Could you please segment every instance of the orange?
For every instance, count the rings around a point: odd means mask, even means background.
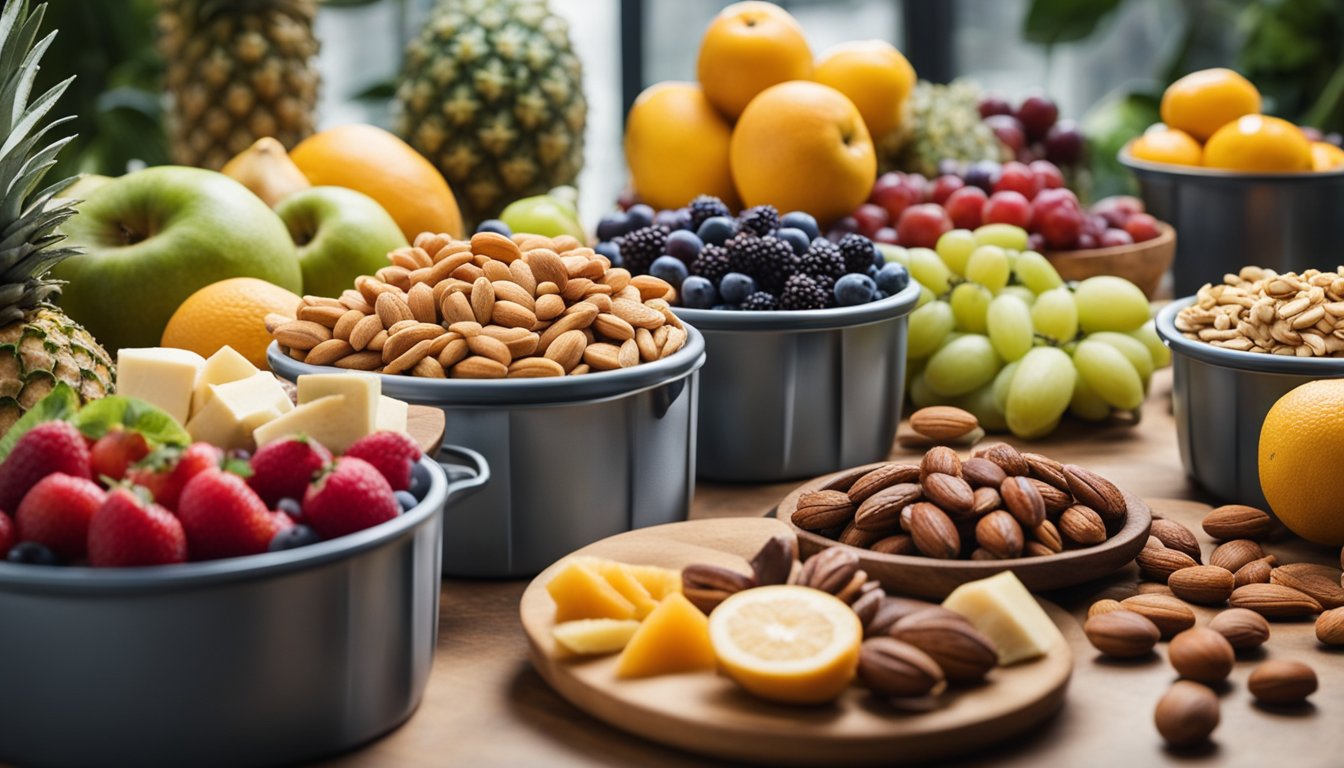
[[[807,81],[792,81],[773,86],[752,100],[734,128],[730,148],[732,175],[744,206],[771,204],[782,212],[800,210],[808,212],[824,224],[842,218],[866,200],[876,177],[876,158],[872,141],[859,110],[846,96],[831,87]]]
[[[265,317],[272,313],[294,317],[302,301],[301,297],[285,289],[255,278],[239,277],[212,283],[191,294],[171,316],[162,335],[161,346],[191,350],[207,358],[227,344],[262,370],[269,370],[265,353],[272,337],[265,327]]]
[[[1262,115],[1245,115],[1219,129],[1207,142],[1204,149],[1204,163],[1207,167],[1250,172],[1287,172],[1312,170],[1312,157],[1310,143],[1303,132],[1296,125],[1280,118]]]
[[[735,209],[737,195],[733,185],[729,162],[731,127],[708,101],[698,84],[680,82],[662,82],[647,88],[636,100],[627,117],[624,148],[633,186],[642,200],[657,209],[680,208],[702,193],[716,196]]]
[[[412,147],[388,131],[371,125],[351,124],[324,130],[305,139],[290,152],[290,157],[313,186],[343,186],[363,193],[376,200],[392,216],[409,242],[422,232],[446,233],[459,238],[463,233],[462,219],[454,194],[438,170]]]
[[[1344,544],[1344,510],[1339,503],[1344,497],[1344,473],[1339,472],[1339,457],[1344,451],[1344,379],[1322,379],[1298,386],[1279,399],[1264,418],[1259,437],[1259,476],[1262,492],[1277,518],[1296,535],[1315,543],[1337,547]]]
[[[1164,93],[1160,107],[1161,120],[1168,126],[1185,131],[1199,141],[1206,141],[1223,126],[1244,115],[1258,113],[1261,108],[1261,95],[1253,84],[1237,72],[1223,68],[1213,68],[1190,73],[1170,85]]]
[[[1324,141],[1317,141],[1310,144],[1313,171],[1329,171],[1344,168],[1344,149]]]
[[[871,136],[883,137],[900,126],[904,105],[915,84],[916,76],[912,64],[895,48],[881,39],[843,43],[830,49],[820,57],[816,63],[812,79],[836,89],[845,94],[858,107]]]
[[[1134,158],[1151,162],[1184,165],[1201,165],[1203,149],[1197,141],[1184,131],[1158,124],[1151,127],[1142,135],[1134,139],[1129,146],[1129,152]]]
[[[710,24],[702,40],[697,59],[697,77],[709,101],[729,120],[735,120],[756,95],[770,86],[784,81],[808,78],[812,71],[812,54],[800,25],[790,14],[772,3],[752,1],[733,4],[723,9]]]

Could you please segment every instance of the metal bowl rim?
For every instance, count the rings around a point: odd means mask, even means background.
[[[1175,318],[1180,311],[1195,302],[1197,297],[1188,296],[1172,301],[1160,310],[1155,320],[1155,328],[1160,338],[1175,352],[1211,365],[1257,373],[1279,374],[1305,376],[1344,376],[1344,358],[1302,358],[1226,349],[1186,338],[1175,328]]]
[[[761,331],[794,331],[801,332],[829,330],[867,325],[892,319],[905,315],[914,309],[920,294],[920,285],[912,277],[908,286],[896,294],[877,301],[854,306],[812,310],[731,311],[674,307],[673,312],[692,325],[706,331],[756,332]]]
[[[1329,183],[1344,180],[1344,168],[1327,171],[1270,172],[1241,172],[1221,169],[1158,163],[1138,159],[1129,154],[1128,143],[1116,154],[1120,163],[1136,173],[1176,179],[1218,183],[1235,182],[1251,182],[1292,184]]]

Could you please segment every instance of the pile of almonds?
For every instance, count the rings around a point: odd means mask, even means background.
[[[1195,303],[1181,310],[1175,321],[1176,328],[1189,338],[1227,349],[1300,357],[1344,357],[1344,266],[1334,273],[1308,269],[1300,275],[1292,272],[1281,275],[1270,269],[1248,266],[1235,275],[1227,273],[1221,285],[1206,284],[1198,291]]]
[[[1076,465],[1066,465],[1038,453],[1021,453],[1005,443],[982,446],[964,462],[953,449],[941,445],[926,451],[919,464],[889,463],[867,472],[844,489],[832,488],[802,494],[790,518],[795,526],[851,545],[887,554],[918,555],[943,559],[968,557],[979,561],[1053,555],[1067,548],[1090,547],[1101,543],[1123,526],[1128,510],[1123,493],[1107,479]]]
[[[478,379],[563,376],[624,368],[664,358],[683,348],[688,335],[671,308],[676,292],[667,282],[649,275],[633,276],[570,236],[551,238],[522,234],[511,237],[483,231],[464,242],[441,234],[422,233],[411,246],[389,253],[390,264],[372,276],[362,276],[338,298],[305,297],[295,319],[268,315],[267,328],[288,355],[304,363],[391,374]]]

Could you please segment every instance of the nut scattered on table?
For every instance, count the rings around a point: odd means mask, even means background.
[[[1176,748],[1190,747],[1206,742],[1220,721],[1220,706],[1217,696],[1208,688],[1201,684],[1187,680],[1178,680],[1160,699],[1155,710],[1154,717],[1156,728],[1167,743]]]
[[[1260,702],[1272,705],[1291,705],[1300,703],[1317,690],[1318,682],[1316,674],[1310,666],[1299,661],[1280,659],[1272,659],[1257,666],[1250,675],[1247,682],[1248,691]]]
[[[1173,668],[1184,678],[1212,685],[1223,680],[1230,674],[1235,663],[1235,651],[1226,638],[1218,631],[1204,627],[1195,627],[1181,632],[1171,639],[1168,650],[1168,658]]]
[[[1225,541],[1237,539],[1246,539],[1254,541],[1263,541],[1274,529],[1274,521],[1265,511],[1250,506],[1233,504],[1218,507],[1209,512],[1202,521],[1202,526],[1205,532],[1214,539]]]
[[[1105,603],[1114,603],[1114,607],[1109,606],[1094,615],[1089,610],[1089,617],[1084,625],[1084,632],[1090,643],[1105,655],[1117,658],[1132,658],[1142,656],[1151,652],[1161,636],[1158,627],[1148,618],[1136,612],[1128,610],[1115,601],[1099,601],[1093,608]]]
[[[1197,293],[1195,303],[1181,310],[1175,320],[1176,328],[1188,338],[1232,350],[1301,357],[1343,357],[1344,350],[1344,266],[1333,272],[1307,270],[1300,274],[1291,272],[1281,275],[1269,269],[1247,265],[1237,274],[1227,274],[1220,285],[1205,284]]]
[[[1251,610],[1242,608],[1233,608],[1219,612],[1207,626],[1223,635],[1237,652],[1250,651],[1264,644],[1270,637],[1270,626],[1265,617]]]

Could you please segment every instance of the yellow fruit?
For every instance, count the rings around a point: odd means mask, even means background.
[[[1344,168],[1344,149],[1323,141],[1311,142],[1312,171],[1329,171]]]
[[[812,80],[837,89],[855,104],[863,118],[871,136],[877,137],[884,136],[900,126],[905,103],[915,84],[916,76],[912,65],[896,48],[881,40],[847,42],[833,47],[821,56],[815,64]]]
[[[447,233],[455,237],[462,237],[462,220],[456,198],[441,174],[429,161],[392,133],[372,125],[355,124],[336,127],[315,134],[302,141],[290,153],[290,157],[313,186],[342,186],[361,192],[377,201],[395,220],[409,242],[422,232]]]
[[[309,181],[289,157],[281,143],[272,137],[263,137],[255,142],[252,146],[235,156],[224,165],[220,172],[240,182],[273,208],[288,195],[311,186]]]
[[[737,208],[737,194],[733,184],[729,161],[731,127],[707,100],[700,86],[693,83],[665,82],[651,86],[637,98],[627,117],[624,148],[633,187],[643,201],[657,209],[680,208],[702,193],[717,196],[732,208]]]
[[[697,77],[710,103],[729,120],[736,120],[756,94],[777,83],[808,78],[812,71],[812,55],[802,29],[796,20],[784,10],[770,3],[751,1],[736,3],[723,9],[711,23],[702,40],[697,59]]]
[[[862,637],[862,624],[849,606],[829,594],[805,587],[781,585],[741,591],[729,597],[712,612],[709,621],[710,638],[721,668],[742,687],[763,699],[794,704],[815,704],[833,700],[847,688],[855,676]]]
[[[1133,158],[1150,162],[1196,166],[1202,164],[1203,147],[1192,137],[1183,131],[1158,124],[1150,128],[1142,135],[1134,139],[1129,145],[1129,152]]]
[[[668,596],[648,615],[626,645],[617,662],[616,676],[623,678],[634,678],[713,669],[715,664],[715,653],[710,643],[708,622],[703,613],[679,592]]]
[[[772,86],[752,101],[734,128],[730,150],[733,177],[744,206],[771,204],[781,211],[805,210],[825,225],[844,216],[865,201],[874,183],[877,164],[873,144],[861,115],[850,100],[834,88],[813,82],[795,81]]]
[[[581,619],[607,618],[616,619],[633,619],[635,615],[635,606],[601,576],[591,563],[576,561],[569,564],[547,583],[546,588],[556,604],[555,622],[560,623]]]
[[[269,370],[265,352],[272,339],[264,324],[265,315],[273,313],[294,317],[302,301],[301,297],[283,288],[257,278],[239,277],[216,282],[199,289],[188,297],[173,313],[162,334],[161,346],[191,350],[207,358],[227,344],[260,370]]]
[[[552,630],[552,636],[561,648],[571,653],[579,655],[593,655],[613,653],[623,649],[640,626],[640,622],[635,620],[601,619],[582,619],[556,624]]]
[[[1160,111],[1162,121],[1169,126],[1186,132],[1199,141],[1206,141],[1223,126],[1244,115],[1259,113],[1261,106],[1261,95],[1253,84],[1237,72],[1223,68],[1213,68],[1190,73],[1170,85],[1165,91],[1161,102]]]
[[[1323,379],[1301,385],[1281,397],[1270,410],[1261,427],[1258,448],[1259,477],[1262,491],[1273,512],[1283,524],[1300,537],[1319,544],[1337,547],[1344,544],[1344,510],[1339,503],[1344,497],[1344,475],[1339,468],[1339,456],[1344,455],[1344,379]]]
[[[1209,139],[1204,148],[1204,165],[1208,167],[1251,172],[1287,172],[1312,170],[1312,157],[1310,143],[1303,132],[1295,125],[1283,119],[1262,115],[1246,115],[1222,127]]]
[[[600,560],[595,564],[599,574],[604,579],[635,607],[635,619],[643,619],[656,607],[657,602],[648,591],[627,569],[625,564],[609,560]]]
[[[682,592],[682,578],[679,570],[655,566],[626,564],[624,569],[644,586],[654,600],[660,600],[675,592]]]

